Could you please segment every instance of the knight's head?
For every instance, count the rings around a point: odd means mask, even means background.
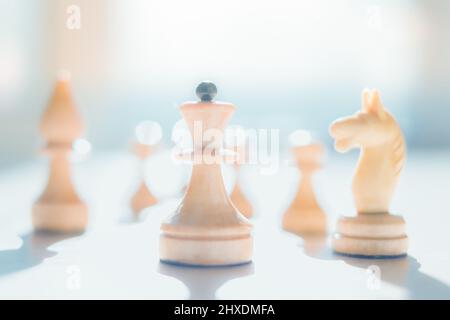
[[[386,143],[393,135],[397,127],[395,120],[384,108],[378,91],[365,89],[362,94],[362,108],[354,115],[338,119],[332,123],[329,130],[331,135],[335,140],[335,149],[340,152],[345,152],[353,148],[360,147],[374,147]]]

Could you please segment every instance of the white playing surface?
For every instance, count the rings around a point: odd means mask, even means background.
[[[0,173],[0,298],[131,298],[156,299],[213,298],[232,299],[373,298],[401,299],[408,298],[450,298],[450,154],[441,153],[411,154],[393,202],[393,212],[405,216],[410,238],[410,256],[404,259],[390,260],[366,260],[343,258],[330,253],[327,244],[305,242],[300,238],[282,231],[280,227],[281,216],[294,192],[298,177],[296,169],[283,164],[278,174],[270,176],[259,176],[257,167],[243,168],[243,188],[254,203],[257,215],[254,219],[254,260],[252,264],[230,268],[188,268],[160,264],[158,257],[158,237],[160,220],[175,208],[180,199],[175,192],[182,187],[183,166],[173,166],[166,151],[150,159],[148,169],[148,182],[156,194],[162,198],[160,204],[146,211],[146,215],[139,223],[128,220],[127,199],[132,191],[136,169],[134,159],[126,154],[92,155],[89,159],[74,165],[74,179],[80,195],[90,206],[90,222],[88,230],[82,236],[68,237],[31,233],[30,215],[31,205],[42,190],[46,177],[46,163],[42,159]],[[355,155],[333,155],[325,169],[316,177],[315,184],[319,199],[328,215],[331,230],[339,214],[353,214],[353,208],[350,184],[356,159]],[[225,172],[226,177],[233,177],[229,168]]]

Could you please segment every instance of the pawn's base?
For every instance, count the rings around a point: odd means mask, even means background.
[[[283,229],[290,232],[301,235],[322,235],[326,234],[327,230],[327,225],[326,217],[322,211],[316,210],[307,212],[306,214],[300,214],[294,211],[292,212],[288,211],[283,218]]]
[[[86,205],[80,202],[70,203],[37,202],[33,205],[32,214],[32,224],[36,230],[66,233],[78,233],[85,230],[88,220],[88,209]]]
[[[153,196],[144,183],[143,182],[137,191],[134,195],[131,200],[131,207],[135,216],[139,216],[142,212],[145,209],[158,203],[158,200]]]
[[[200,238],[196,239],[187,237],[176,237],[169,235],[163,233],[160,237],[160,260],[168,263],[195,266],[224,266],[237,265],[251,262],[252,254],[252,239],[250,235],[237,238],[222,239],[208,238]]]
[[[403,256],[407,253],[408,245],[408,238],[405,233],[405,223],[402,217],[391,215],[384,212],[379,214],[360,214],[355,217],[341,217],[338,223],[338,231],[333,238],[333,248],[336,253],[358,257],[384,257],[382,258]]]

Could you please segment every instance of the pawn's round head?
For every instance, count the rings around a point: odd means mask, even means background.
[[[205,102],[211,102],[217,94],[217,88],[214,83],[213,83],[209,81],[203,81],[197,86],[196,90],[196,94],[200,101]]]

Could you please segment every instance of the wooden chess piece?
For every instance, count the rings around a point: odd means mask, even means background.
[[[40,129],[42,136],[46,139],[47,143],[44,151],[50,156],[50,171],[47,185],[43,193],[33,206],[32,213],[32,222],[35,229],[59,232],[72,233],[80,232],[84,230],[88,221],[88,211],[87,207],[78,196],[72,183],[70,173],[70,164],[68,159],[68,155],[72,149],[72,142],[81,135],[83,127],[82,120],[72,100],[70,92],[69,82],[68,78],[60,78],[56,83],[53,95],[42,119]]]
[[[333,240],[334,250],[339,253],[358,256],[392,257],[405,255],[408,247],[408,239],[405,233],[405,222],[402,217],[391,214],[389,210],[392,197],[401,171],[404,165],[406,154],[406,147],[402,131],[392,115],[383,107],[378,90],[364,90],[362,97],[362,110],[352,116],[336,120],[330,127],[330,134],[335,140],[335,147],[337,151],[344,152],[357,147],[361,149],[359,160],[353,180],[352,189],[357,213],[356,217],[343,217],[338,220],[337,233]]]
[[[171,138],[175,145],[172,149],[172,157],[175,162],[184,163],[190,163],[192,155],[192,140],[190,132],[185,121],[182,119],[177,121],[173,128]],[[187,170],[183,170],[183,174],[181,186],[179,193],[183,196],[187,190],[189,177],[188,176],[189,169],[185,169]]]
[[[149,145],[137,142],[133,146],[133,151],[140,161],[141,169],[141,180],[138,189],[132,197],[130,202],[133,212],[136,216],[140,214],[144,209],[150,207],[158,202],[154,195],[150,191],[147,186],[144,179],[145,175],[145,161],[149,156],[152,152],[153,147]]]
[[[250,262],[252,258],[252,246],[251,223],[232,205],[224,185],[221,169],[222,159],[221,149],[223,140],[223,132],[235,108],[233,104],[222,102],[212,101],[217,92],[215,85],[209,82],[202,82],[197,88],[196,92],[200,102],[186,102],[180,106],[181,113],[187,124],[193,139],[193,163],[191,179],[185,195],[181,203],[173,214],[161,224],[160,247],[160,261],[171,263],[204,266],[233,265]]]
[[[318,203],[313,189],[312,178],[314,172],[321,168],[321,164],[324,153],[324,149],[322,145],[317,143],[298,146],[294,146],[292,150],[296,163],[301,172],[301,177],[299,186],[296,194],[290,206],[284,215],[283,220],[283,228],[288,231],[304,236],[317,236],[325,234],[327,221],[326,216]]]
[[[245,217],[250,218],[253,216],[253,209],[251,204],[243,192],[240,186],[240,174],[242,162],[240,159],[245,159],[245,145],[243,146],[237,146],[235,147],[237,158],[233,165],[235,169],[236,175],[235,183],[232,191],[230,195],[230,198],[232,202],[236,207]]]

